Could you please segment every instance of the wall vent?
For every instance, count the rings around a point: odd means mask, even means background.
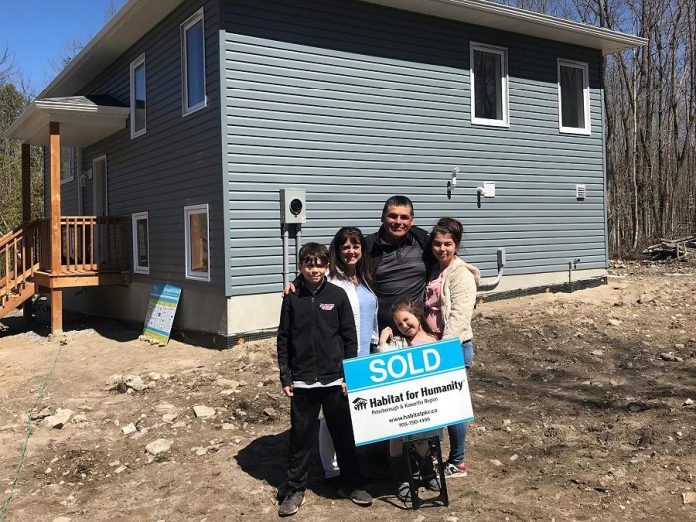
[[[583,201],[585,200],[587,195],[586,186],[584,185],[576,185],[576,199],[579,201]]]

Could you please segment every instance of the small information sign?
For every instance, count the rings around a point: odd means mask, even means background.
[[[154,284],[151,291],[143,334],[146,338],[151,339],[161,344],[167,344],[170,336],[174,318],[181,293],[181,288],[166,284]]]
[[[343,361],[356,445],[360,446],[396,437],[414,434],[472,420],[473,414],[461,344],[458,339],[450,339],[432,343]]]

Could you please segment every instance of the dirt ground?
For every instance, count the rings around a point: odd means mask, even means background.
[[[568,294],[550,293],[478,305],[474,327],[477,358],[469,377],[476,419],[470,426],[467,458],[469,477],[449,480],[450,506],[407,511],[390,494],[391,486],[385,482],[370,483],[367,489],[380,498],[367,510],[335,497],[320,479],[320,465],[315,455],[307,500],[296,518],[303,520],[461,520],[473,517],[484,520],[696,520],[696,334],[696,264],[613,263],[609,285]],[[287,447],[288,403],[280,394],[272,340],[253,342],[222,352],[172,342],[165,348],[150,346],[117,322],[101,321],[72,325],[63,340],[49,340],[33,331],[21,332],[21,318],[11,316],[0,333],[0,477],[6,499],[27,429],[27,413],[56,361],[55,370],[35,411],[40,418],[61,408],[75,412],[62,429],[45,427],[40,420],[32,433],[7,520],[166,520],[262,520],[276,518],[275,488],[282,483]],[[108,390],[112,374],[140,376],[147,387],[137,392],[121,383],[120,390]],[[171,441],[171,448],[153,458],[144,447],[159,438]],[[207,406],[215,409],[213,418],[195,418],[193,406]]]

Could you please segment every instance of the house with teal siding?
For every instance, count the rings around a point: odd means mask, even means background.
[[[174,326],[182,331],[204,334],[223,346],[276,328],[284,275],[284,252],[293,257],[298,237],[282,238],[281,190],[297,190],[305,196],[301,241],[328,243],[340,226],[353,225],[368,233],[378,229],[383,202],[392,194],[406,194],[414,203],[416,224],[429,229],[440,216],[456,217],[465,224],[461,255],[482,270],[484,278],[497,276],[499,248],[507,254],[503,278],[493,292],[501,293],[602,280],[608,264],[606,221],[604,105],[601,65],[604,56],[646,43],[641,38],[480,0],[129,0],[52,82],[10,129],[8,135],[46,150],[46,207],[62,233],[63,266],[77,265],[86,240],[80,241],[80,223],[121,221],[118,243],[126,277],[118,284],[60,288],[63,308],[142,323],[153,283],[167,283],[183,288]]]

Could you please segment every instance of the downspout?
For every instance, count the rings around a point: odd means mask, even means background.
[[[479,293],[489,291],[495,289],[501,281],[503,275],[504,269],[506,262],[506,255],[505,248],[497,248],[497,268],[498,272],[496,277],[492,279],[488,280],[481,280],[478,285],[477,289]]]

